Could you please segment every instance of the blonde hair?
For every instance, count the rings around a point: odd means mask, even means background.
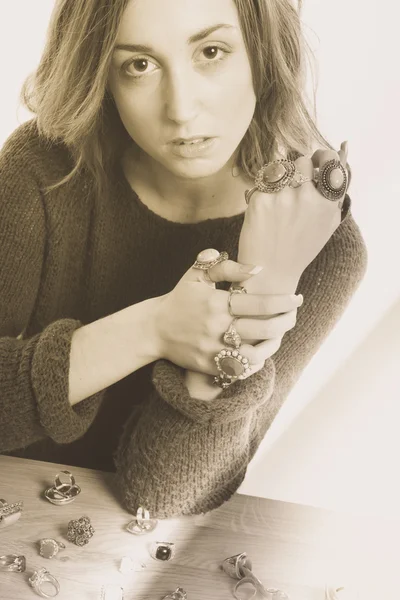
[[[39,134],[51,142],[64,143],[73,157],[74,169],[59,182],[45,189],[49,191],[66,183],[82,170],[91,173],[97,194],[108,192],[108,174],[132,141],[121,121],[112,97],[107,88],[108,73],[121,19],[129,0],[56,0],[49,24],[45,47],[37,70],[27,78],[22,87],[20,98],[23,105],[36,115],[35,121]],[[245,42],[251,64],[257,101],[254,117],[237,151],[237,164],[251,178],[263,164],[279,156],[293,159],[309,153],[315,140],[327,148],[332,148],[318,130],[307,108],[304,94],[306,70],[304,62],[307,46],[302,32],[300,19],[301,3],[295,9],[290,0],[235,0]]]

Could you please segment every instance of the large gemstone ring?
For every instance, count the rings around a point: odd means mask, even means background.
[[[331,201],[337,201],[344,195],[347,189],[348,181],[348,175],[346,170],[341,163],[340,160],[334,159],[326,162],[321,169],[315,169],[314,181],[316,182],[318,191],[326,198]]]
[[[219,373],[221,375],[214,377],[214,384],[218,385],[224,389],[239,379],[244,379],[249,375],[251,371],[248,358],[247,358],[240,353],[239,349],[235,349],[223,348],[214,358]]]
[[[25,556],[13,554],[6,555],[0,556],[0,570],[10,571],[15,572],[24,572],[26,569],[26,561]]]
[[[200,269],[206,271],[215,265],[229,258],[226,252],[220,252],[215,249],[206,249],[198,254],[195,263],[193,264],[193,268]]]
[[[258,190],[265,193],[274,193],[278,192],[288,185],[292,187],[298,187],[308,181],[312,181],[312,179],[305,176],[297,170],[294,162],[286,159],[279,159],[266,164],[258,170],[255,180],[255,186],[249,190],[245,190],[245,200],[248,205],[254,192]]]

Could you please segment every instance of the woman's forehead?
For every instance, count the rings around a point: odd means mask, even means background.
[[[140,43],[153,42],[159,38],[163,39],[174,36],[187,40],[199,31],[220,24],[230,25],[235,27],[239,26],[238,14],[234,0],[130,0],[124,13],[120,25],[118,35],[118,43]]]

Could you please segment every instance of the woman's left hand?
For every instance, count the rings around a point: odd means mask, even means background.
[[[288,186],[274,193],[266,193],[256,190],[252,195],[246,213],[240,237],[238,258],[240,262],[265,266],[263,271],[245,285],[249,292],[268,294],[279,294],[294,293],[302,273],[323,248],[341,222],[341,213],[339,200],[333,201],[329,200],[322,195],[313,182],[309,181],[296,188]],[[321,169],[331,159],[341,160],[342,166],[346,167],[347,153],[343,143],[340,152],[318,149],[311,158],[300,157],[294,161],[297,169],[306,177],[313,178],[315,168]]]

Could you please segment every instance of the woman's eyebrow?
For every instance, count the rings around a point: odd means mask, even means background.
[[[198,42],[204,39],[219,29],[225,28],[226,29],[237,29],[233,25],[225,24],[216,24],[200,31],[189,38],[187,42],[189,46],[190,45]],[[144,45],[140,44],[117,44],[114,49],[114,51],[121,50],[125,50],[139,52],[154,52],[154,49],[149,46]]]

